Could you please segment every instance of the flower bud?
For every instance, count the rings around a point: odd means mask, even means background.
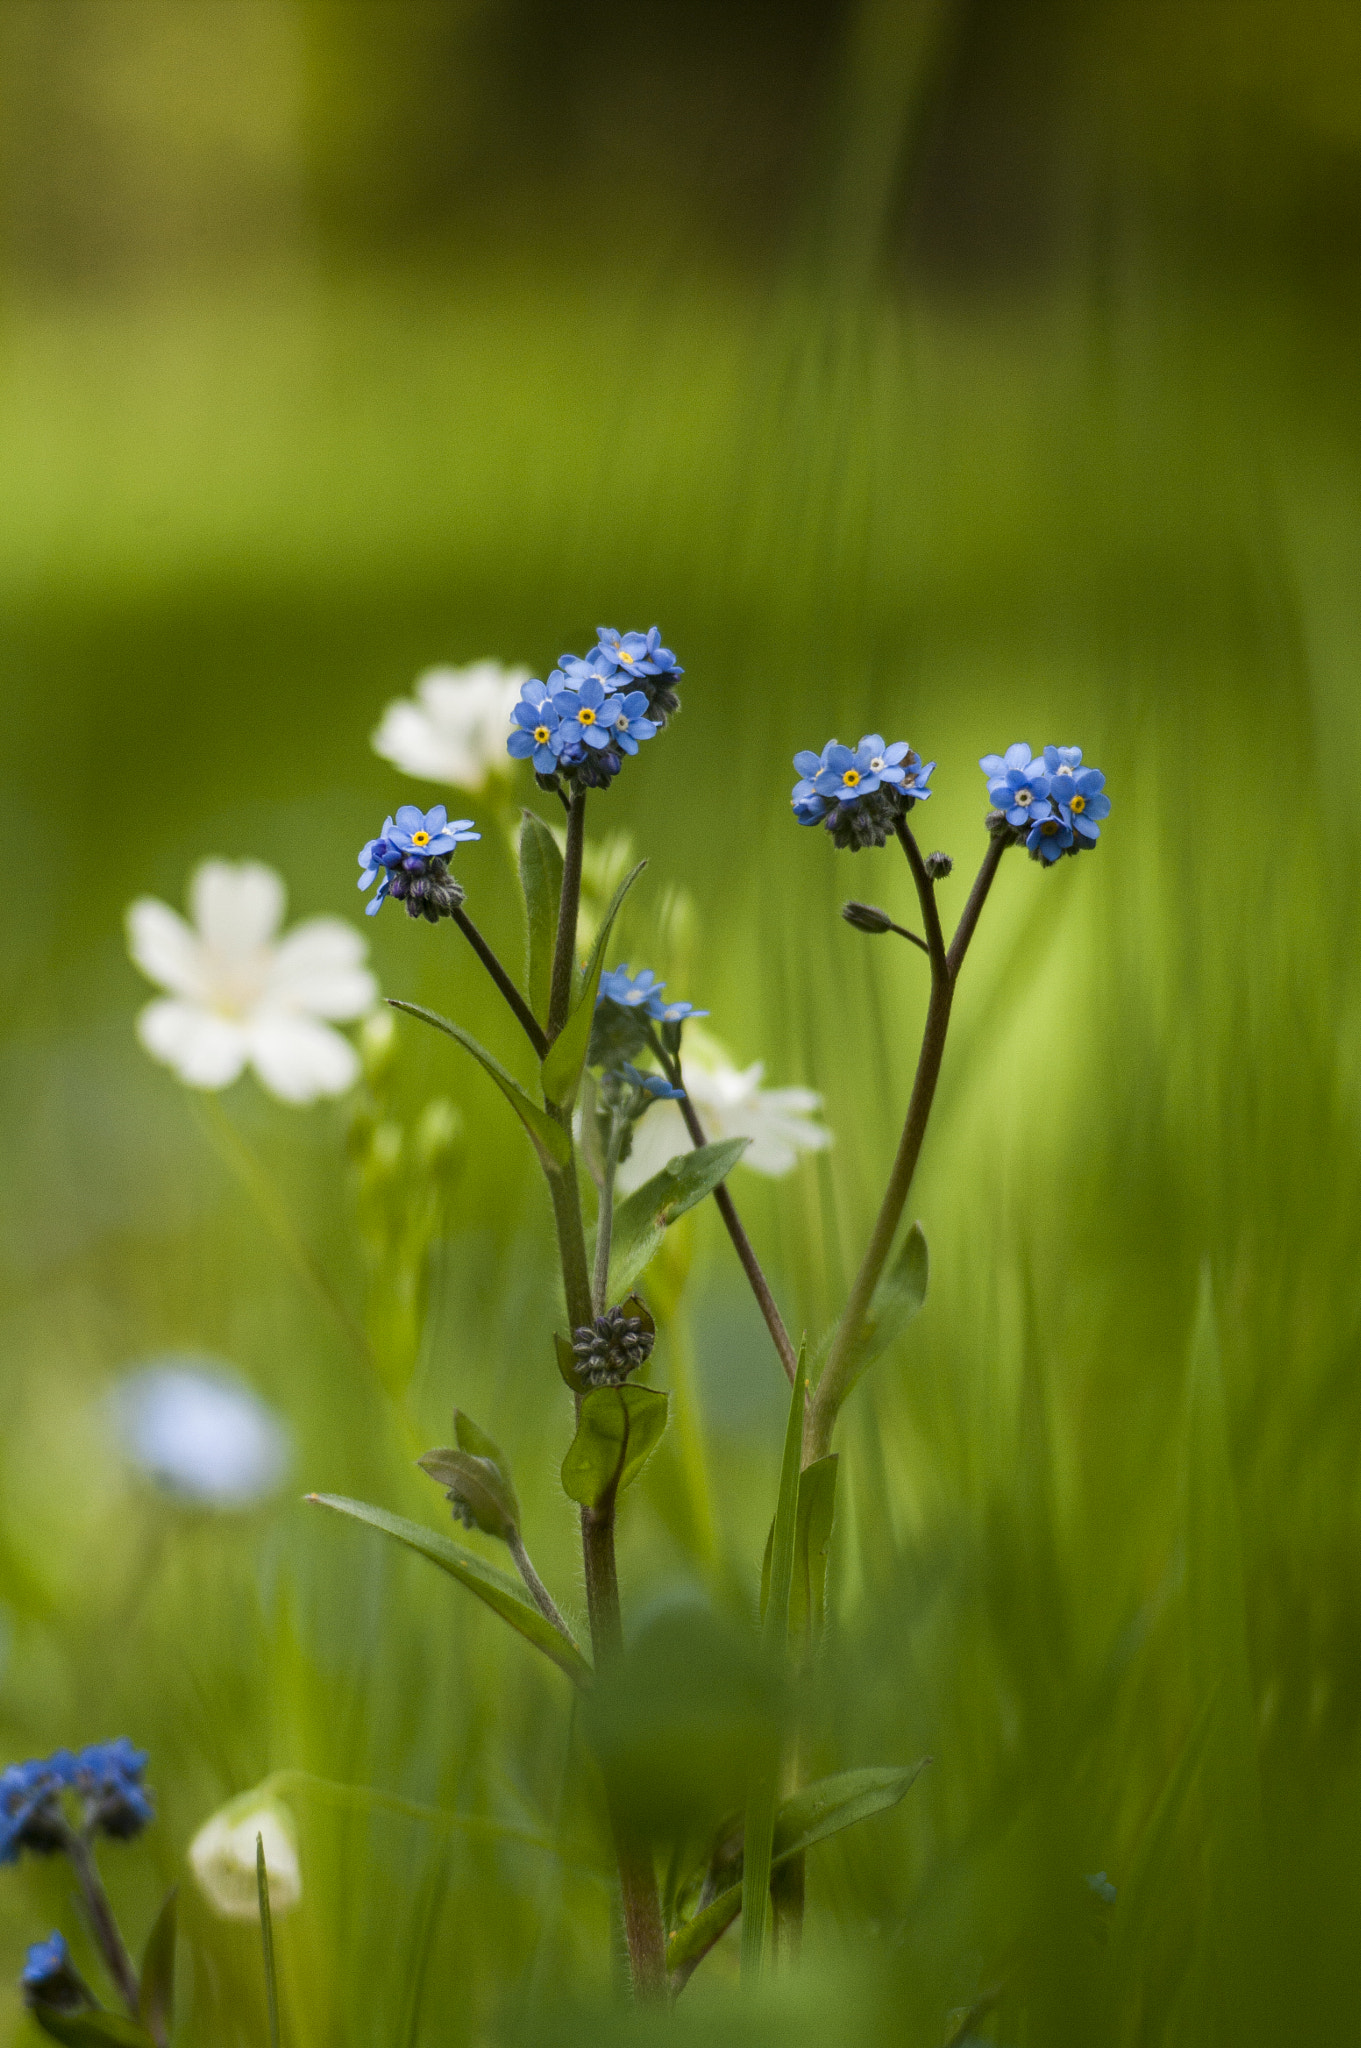
[[[893,920],[882,910],[874,906],[854,900],[842,905],[841,916],[856,929],[872,935],[879,935],[889,932],[893,927]]]
[[[482,1532],[509,1543],[518,1533],[519,1505],[504,1472],[490,1458],[462,1449],[441,1447],[426,1453],[417,1460],[419,1467],[444,1488],[455,1518],[466,1528],[477,1527]]]
[[[294,1822],[288,1808],[261,1788],[246,1793],[209,1818],[190,1843],[188,1859],[199,1887],[214,1912],[227,1919],[250,1921],[258,1920],[257,1836],[263,1847],[272,1915],[284,1914],[300,1901],[302,1888]]]
[[[926,874],[934,881],[949,875],[953,868],[953,859],[941,850],[936,850],[925,856],[924,863]]]

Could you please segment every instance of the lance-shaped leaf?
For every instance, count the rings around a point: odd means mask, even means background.
[[[456,1441],[460,1449],[490,1461],[502,1475],[508,1487],[514,1492],[509,1461],[496,1443],[463,1411],[456,1408],[453,1415]]]
[[[563,855],[549,827],[534,812],[524,810],[519,845],[519,870],[527,917],[527,983],[529,1006],[542,1025],[547,1021],[563,868]]]
[[[591,1667],[572,1643],[524,1598],[516,1581],[441,1534],[372,1505],[344,1497],[315,1494],[306,1496],[309,1503],[323,1506],[376,1529],[431,1561],[478,1597],[582,1687],[591,1683]]]
[[[747,1138],[734,1138],[710,1143],[674,1158],[615,1208],[608,1292],[612,1301],[627,1292],[660,1247],[665,1231],[676,1219],[711,1193],[739,1160],[751,1141]]]
[[[266,1991],[269,2048],[280,2048],[280,2033],[277,1970],[268,1871],[262,1833],[256,1832],[256,1862],[257,1896]]]
[[[156,2048],[152,2037],[141,2024],[127,2016],[102,2009],[65,2013],[38,2005],[33,2008],[33,2015],[43,2031],[69,2048]]]
[[[465,1047],[490,1075],[520,1117],[546,1171],[552,1172],[567,1165],[570,1156],[570,1139],[566,1130],[525,1092],[506,1069],[462,1027],[421,1006],[397,999],[389,999],[392,1007],[432,1025]]]
[[[605,950],[616,918],[626,894],[646,866],[646,861],[638,863],[620,884],[605,915],[585,967],[577,1001],[560,1033],[552,1044],[542,1064],[542,1083],[546,1099],[568,1109],[575,1101],[589,1044]]]
[[[563,1462],[561,1478],[567,1496],[587,1508],[598,1509],[636,1478],[666,1428],[668,1403],[666,1394],[651,1388],[625,1385],[595,1389],[583,1398],[577,1432]]]
[[[804,1468],[800,1476],[794,1567],[789,1626],[791,1637],[809,1636],[819,1640],[824,1625],[827,1560],[833,1521],[839,1453],[832,1453]],[[761,1612],[764,1617],[768,1600],[774,1529],[773,1523],[767,1539],[762,1571]]]
[[[877,1284],[857,1341],[852,1370],[845,1385],[847,1394],[870,1364],[901,1336],[925,1304],[929,1280],[929,1253],[920,1222],[912,1224],[897,1255]]]
[[[775,1669],[782,1668],[787,1648],[800,1489],[800,1465],[807,1388],[804,1353],[801,1349],[791,1393],[772,1540],[768,1598],[762,1628],[763,1649]],[[762,1965],[777,1804],[778,1754],[772,1745],[753,1772],[747,1803],[741,1892],[743,1912],[741,1968],[743,1981],[754,1981]]]
[[[909,1767],[868,1767],[839,1773],[806,1786],[780,1806],[775,1823],[771,1868],[775,1869],[834,1834],[898,1803],[930,1760],[924,1759]],[[668,1968],[675,1971],[698,1961],[717,1941],[742,1910],[743,1888],[740,1882],[729,1887],[671,1937],[667,1954]]]
[[[502,1470],[491,1459],[460,1448],[439,1447],[417,1458],[417,1465],[446,1491],[456,1513],[463,1511],[480,1531],[508,1543],[518,1534],[520,1516],[518,1501]]]
[[[173,2029],[177,1908],[177,1889],[172,1888],[164,1901],[146,1944],[139,1981],[138,2003],[139,2017],[146,2028],[158,2041],[167,2042]]]

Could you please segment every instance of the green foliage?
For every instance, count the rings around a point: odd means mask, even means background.
[[[559,844],[545,823],[532,811],[524,810],[519,841],[519,871],[526,912],[527,932],[526,984],[529,1006],[541,1024],[547,1023],[553,957],[562,884],[563,858]]]
[[[598,1510],[634,1481],[665,1432],[668,1415],[668,1397],[657,1389],[627,1384],[594,1389],[583,1397],[577,1431],[562,1463],[561,1480],[568,1497],[580,1504]]]
[[[154,2038],[168,2043],[174,2023],[178,1887],[167,1894],[147,1941],[140,1970],[138,2000],[139,2019]]]
[[[790,1638],[820,1641],[825,1619],[827,1566],[834,1515],[839,1453],[833,1452],[805,1467],[800,1475],[789,1624]],[[763,1557],[760,1610],[764,1618],[768,1603],[775,1529],[772,1521]]]
[[[581,1686],[590,1682],[590,1667],[570,1642],[522,1595],[518,1582],[447,1538],[420,1525],[364,1502],[339,1496],[309,1495],[307,1500],[374,1528],[430,1561],[472,1593]]]
[[[262,1835],[256,1834],[256,1880],[266,1992],[269,2048],[280,2048],[280,2030],[277,1967],[273,1931],[273,1919],[268,1872]]]
[[[519,1533],[519,1504],[501,1466],[488,1457],[461,1448],[439,1447],[423,1454],[416,1462],[422,1470],[449,1494],[451,1500],[467,1510],[479,1531],[507,1542]]]
[[[534,1103],[499,1061],[458,1025],[418,1005],[392,998],[392,1007],[432,1025],[465,1047],[491,1077],[519,1116],[546,1172],[564,1167],[570,1156],[570,1140],[566,1132],[545,1109]]]
[[[847,1394],[870,1365],[902,1335],[924,1307],[929,1281],[929,1254],[921,1223],[914,1223],[878,1282],[854,1352],[851,1370],[846,1382]]]
[[[667,1228],[717,1187],[746,1150],[750,1140],[739,1138],[710,1143],[678,1156],[615,1207],[608,1292],[614,1301],[630,1289],[660,1247]]]
[[[69,2048],[155,2048],[152,2037],[141,2024],[124,2015],[104,2010],[87,2011],[65,2014],[37,2006],[33,2015],[43,2031]]]
[[[590,1041],[600,976],[611,932],[625,898],[647,863],[639,862],[620,883],[604,916],[584,968],[574,985],[575,1004],[542,1064],[542,1082],[546,1099],[567,1110],[574,1105]]]

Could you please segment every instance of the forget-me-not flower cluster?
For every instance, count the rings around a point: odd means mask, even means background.
[[[928,781],[936,763],[924,763],[906,742],[886,743],[881,734],[868,734],[853,748],[832,739],[819,754],[807,749],[795,755],[794,764],[800,776],[790,798],[796,820],[803,825],[824,825],[838,846],[851,850],[883,844],[901,817],[932,794]]]
[[[1032,857],[1044,865],[1094,847],[1100,835],[1100,821],[1110,814],[1111,802],[1104,792],[1105,776],[1083,762],[1081,748],[1046,746],[1040,756],[1032,756],[1029,746],[1018,742],[1008,747],[1005,754],[982,756],[979,765],[988,780],[990,808],[987,823],[992,835],[1026,846]]]
[[[682,673],[670,649],[661,644],[659,629],[621,634],[611,627],[600,627],[597,646],[584,657],[564,653],[546,680],[527,680],[513,709],[507,748],[512,757],[530,761],[542,785],[605,789],[619,772],[625,756],[636,755],[642,743],[654,737],[680,703],[673,684]]]
[[[458,844],[481,839],[470,819],[449,820],[446,807],[439,803],[426,813],[414,805],[404,805],[385,821],[381,836],[366,842],[358,857],[361,873],[357,885],[364,891],[377,879],[378,887],[366,913],[374,916],[388,895],[405,903],[409,916],[434,922],[453,913],[463,902],[464,890],[448,872],[447,858]]]
[[[67,1847],[70,1831],[64,1808],[64,1795],[71,1794],[81,1803],[83,1827],[120,1839],[132,1839],[155,1815],[142,1779],[148,1756],[123,1737],[74,1752],[62,1748],[49,1757],[11,1765],[0,1773],[0,1864],[17,1862],[23,1849],[47,1855]]]

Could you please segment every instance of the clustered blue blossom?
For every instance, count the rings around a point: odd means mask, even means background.
[[[666,1002],[664,998],[665,983],[658,981],[654,970],[644,968],[632,977],[626,964],[601,974],[596,1006],[611,1002],[621,1009],[639,1011],[658,1022],[676,1024],[689,1018],[707,1016],[710,1012],[697,1010],[688,1001]]]
[[[50,2012],[73,2012],[92,2007],[95,2002],[76,1969],[65,1940],[60,1931],[54,1931],[48,1940],[33,1943],[29,1946],[20,1980],[20,1988],[29,2006],[42,2008]]]
[[[1111,802],[1104,792],[1105,777],[1100,771],[1084,765],[1081,748],[1046,746],[1037,758],[1026,744],[1015,743],[1002,755],[983,756],[979,765],[988,780],[990,810],[987,822],[993,836],[1026,846],[1032,857],[1045,865],[1094,847],[1100,835],[1100,821],[1110,814]]]
[[[881,734],[868,734],[853,749],[833,739],[818,754],[804,749],[793,758],[800,777],[790,798],[796,821],[807,826],[823,824],[839,847],[854,851],[867,846],[881,846],[914,804],[930,797],[929,779],[936,763],[924,763],[906,742],[886,743]]]
[[[375,915],[388,895],[406,904],[408,915],[434,922],[456,909],[463,901],[463,888],[448,874],[447,857],[458,844],[481,839],[470,819],[449,820],[446,807],[438,803],[428,813],[409,803],[385,820],[382,835],[365,843],[358,856],[361,872],[357,887],[366,891],[377,878],[378,887],[366,914]]]
[[[11,1765],[0,1773],[0,1864],[15,1863],[24,1849],[46,1855],[66,1847],[70,1829],[63,1808],[63,1795],[70,1792],[81,1802],[84,1828],[120,1839],[132,1839],[155,1815],[142,1779],[148,1758],[125,1737],[74,1752],[62,1748],[49,1757]]]
[[[506,747],[513,758],[530,760],[541,784],[547,787],[606,788],[619,772],[625,756],[636,755],[642,743],[653,738],[680,704],[673,684],[683,674],[655,626],[647,632],[618,633],[613,627],[599,627],[597,646],[584,657],[564,653],[545,681],[533,678],[523,686]]]

